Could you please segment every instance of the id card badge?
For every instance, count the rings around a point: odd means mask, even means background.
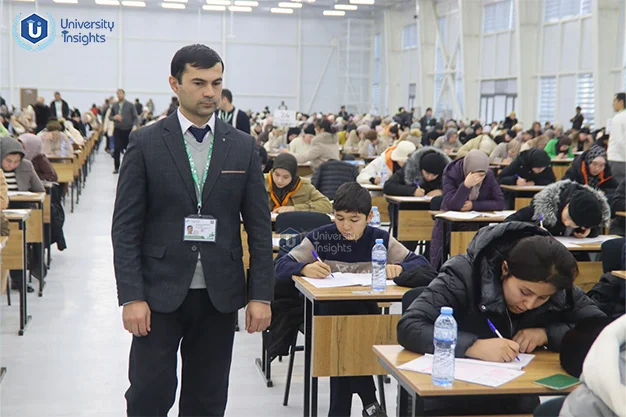
[[[217,219],[210,216],[195,215],[191,215],[185,218],[184,227],[184,241],[207,242],[213,243],[216,242],[216,233]]]

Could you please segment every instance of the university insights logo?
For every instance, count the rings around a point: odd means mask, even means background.
[[[17,44],[24,49],[30,51],[39,51],[45,49],[54,41],[56,34],[56,27],[51,15],[47,13],[47,19],[35,13],[23,18],[21,12],[16,18],[13,27],[13,34]]]

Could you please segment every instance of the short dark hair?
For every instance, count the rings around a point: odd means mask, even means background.
[[[349,182],[341,185],[336,192],[333,207],[335,212],[340,211],[361,213],[368,217],[371,210],[371,197],[368,191],[356,182]]]
[[[428,107],[426,110],[426,112],[431,111],[432,111],[432,108]]]
[[[560,290],[573,288],[574,281],[579,273],[577,261],[567,248],[551,236],[531,236],[519,240],[504,257],[507,262],[509,274],[521,280],[532,282],[548,282]]]
[[[579,105],[578,107],[577,105],[576,110],[582,110],[582,109]]]
[[[318,127],[325,132],[331,133],[332,134],[336,133],[335,129],[332,126],[329,120],[325,118],[324,118],[319,121]]]
[[[626,93],[624,92],[620,92],[621,93],[617,93],[615,96],[618,101],[623,101],[621,102],[626,103]]]
[[[226,98],[231,104],[233,101],[233,97],[232,92],[228,89],[223,89],[222,92],[221,97],[224,98]]]
[[[60,92],[56,91],[55,90],[54,95],[60,95]]]
[[[121,88],[118,88],[117,91],[118,93],[120,91],[125,94],[125,90]]]
[[[171,62],[171,75],[177,78],[178,82],[182,82],[182,76],[186,68],[186,63],[195,68],[204,69],[211,68],[218,64],[222,64],[222,73],[224,70],[224,64],[221,58],[217,52],[205,45],[199,44],[194,44],[183,47],[176,52]]]

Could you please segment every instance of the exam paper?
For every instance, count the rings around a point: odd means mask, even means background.
[[[600,235],[593,238],[578,238],[571,236],[558,236],[554,238],[567,247],[574,245],[574,247],[581,245],[598,243],[602,243],[608,240],[614,239],[618,236],[604,235]]]
[[[455,362],[455,379],[466,382],[492,387],[498,387],[524,374],[524,371],[492,366],[477,365],[473,363],[460,362],[458,358]],[[425,355],[399,367],[399,369],[427,374],[432,374],[433,355]]]
[[[351,273],[333,272],[333,276],[329,276],[322,279],[317,278],[303,277],[309,283],[317,288],[334,288],[350,286],[371,286],[371,273]],[[397,284],[392,280],[387,280],[387,286],[394,286]]]

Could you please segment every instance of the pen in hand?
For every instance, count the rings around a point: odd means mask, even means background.
[[[502,339],[503,337],[501,334],[493,324],[490,319],[487,319],[487,322],[492,332],[497,336]],[[519,356],[516,356],[516,360],[519,362],[520,361]]]
[[[542,228],[544,228],[543,221],[543,216],[541,215],[539,215],[539,220],[541,229]]]
[[[323,263],[314,249],[312,249],[312,254],[315,259],[321,263]],[[334,276],[331,271],[330,275],[333,279],[334,277]]]

